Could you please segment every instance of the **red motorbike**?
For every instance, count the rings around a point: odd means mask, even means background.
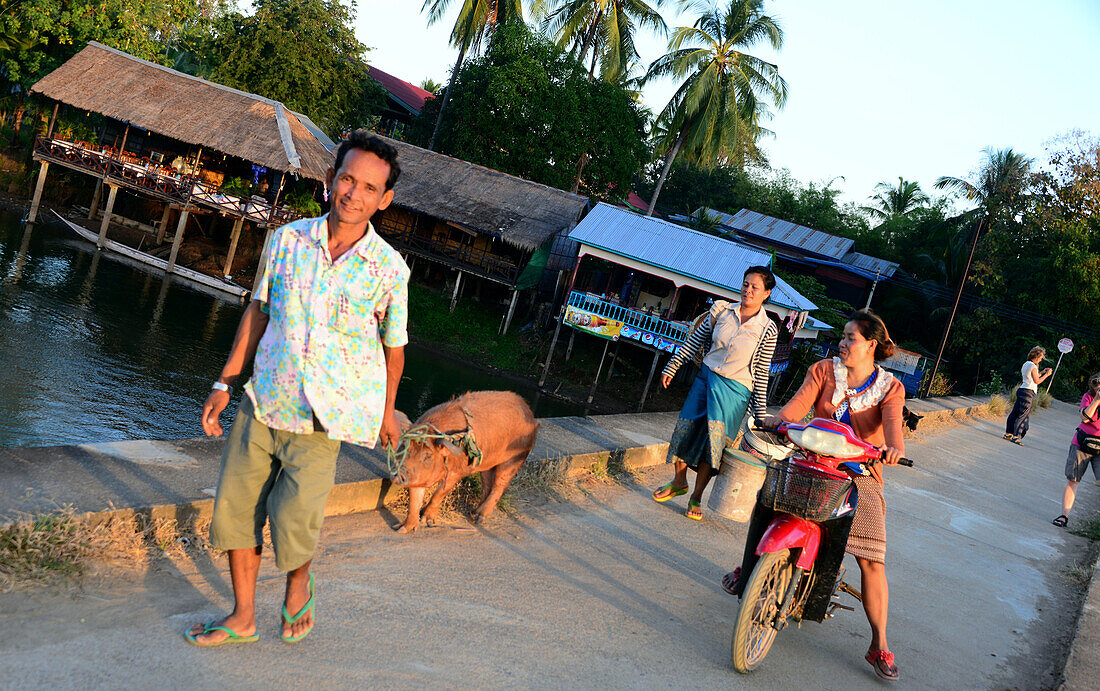
[[[857,500],[853,476],[869,475],[868,466],[881,461],[881,451],[857,437],[851,427],[831,419],[816,418],[805,424],[782,423],[777,430],[777,438],[791,441],[793,454],[782,461],[769,461],[756,507],[773,515],[754,552],[760,557],[748,576],[732,636],[731,653],[735,670],[745,674],[759,666],[769,651],[777,633],[793,622],[800,625],[803,620],[822,621],[831,617],[837,609],[855,609],[834,600],[843,591],[861,601],[860,591],[843,581],[843,552]],[[912,461],[902,458],[900,465],[913,466]]]

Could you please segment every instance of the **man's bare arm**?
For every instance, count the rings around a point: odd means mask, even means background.
[[[404,346],[392,347],[383,346],[386,363],[387,380],[386,385],[386,401],[379,438],[383,446],[390,445],[396,446],[401,430],[395,415],[395,406],[397,390],[402,376],[404,364]]]
[[[222,382],[231,386],[236,385],[245,367],[252,361],[269,321],[269,316],[262,311],[258,301],[253,300],[244,313],[234,339],[227,362],[218,378]],[[221,436],[224,432],[219,420],[220,414],[228,404],[230,397],[228,393],[220,390],[212,390],[203,407],[202,416],[202,427],[207,436]]]

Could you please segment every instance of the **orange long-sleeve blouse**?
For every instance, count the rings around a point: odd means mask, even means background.
[[[861,439],[877,446],[885,445],[899,449],[904,455],[904,442],[902,428],[902,410],[904,406],[905,391],[902,383],[885,370],[878,366],[878,377],[873,385],[860,394],[849,398],[849,410],[852,427]],[[810,367],[802,385],[791,400],[780,410],[779,417],[789,422],[801,421],[812,409],[815,416],[831,418],[845,395],[847,371],[837,357],[817,362]],[[881,483],[883,479],[880,464],[870,467],[871,474]],[[842,388],[838,391],[836,383],[840,379]]]

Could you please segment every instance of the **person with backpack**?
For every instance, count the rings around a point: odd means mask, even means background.
[[[1095,481],[1100,485],[1100,394],[1100,373],[1096,373],[1088,380],[1088,391],[1083,395],[1080,406],[1081,414],[1081,422],[1076,429],[1072,438],[1065,467],[1067,482],[1063,497],[1062,513],[1051,522],[1056,526],[1065,527],[1068,523],[1068,516],[1074,503],[1077,487],[1084,476],[1086,470],[1091,464]]]

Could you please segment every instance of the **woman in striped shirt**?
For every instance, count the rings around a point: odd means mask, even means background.
[[[714,471],[720,463],[724,447],[735,437],[748,407],[758,419],[765,415],[768,375],[779,329],[762,307],[775,285],[775,277],[766,266],[752,266],[744,273],[740,304],[717,300],[700,324],[671,358],[661,375],[661,385],[666,388],[681,365],[700,352],[705,353],[702,366],[689,392],[670,441],[667,462],[674,463],[675,475],[671,482],[653,492],[654,501],[663,502],[688,492],[687,473],[689,468],[697,472],[696,484],[688,502],[687,517],[698,521],[702,519],[701,497]]]

